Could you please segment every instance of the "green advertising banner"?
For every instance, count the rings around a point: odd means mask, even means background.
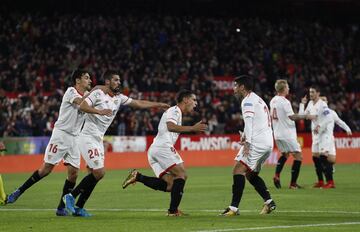
[[[47,145],[49,141],[50,137],[5,137],[0,139],[0,140],[5,146],[6,151],[1,152],[6,155],[10,155],[31,154],[44,154]]]

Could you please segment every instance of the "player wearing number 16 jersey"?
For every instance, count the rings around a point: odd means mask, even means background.
[[[132,99],[124,95],[120,94],[120,77],[117,72],[108,70],[104,73],[103,77],[105,81],[105,88],[93,91],[80,105],[80,109],[87,113],[91,113],[86,116],[83,128],[79,136],[80,150],[82,156],[86,162],[89,168],[91,173],[82,179],[82,180],[72,192],[63,197],[67,210],[71,212],[76,216],[91,216],[84,208],[86,202],[99,180],[102,179],[105,174],[104,162],[105,158],[103,142],[103,138],[106,131],[111,124],[121,106],[127,105],[136,108],[151,108],[156,107],[168,109],[169,104]],[[109,111],[104,115],[96,115],[97,112],[106,109]],[[75,206],[75,198],[79,196],[79,198]]]
[[[271,153],[273,148],[273,139],[270,116],[268,108],[266,104],[258,95],[253,92],[253,81],[252,77],[245,75],[235,78],[234,89],[234,94],[242,98],[243,98],[241,105],[244,122],[244,131],[241,142],[243,145],[240,150],[235,159],[236,162],[233,171],[232,200],[230,206],[220,215],[227,216],[234,216],[239,214],[239,206],[245,185],[245,177],[253,185],[255,189],[264,201],[264,206],[260,214],[267,214],[276,209],[275,203],[271,198],[270,194],[262,178],[258,175],[262,166]]]
[[[290,101],[286,97],[289,93],[289,86],[286,80],[278,79],[275,84],[275,88],[277,95],[273,97],[270,103],[270,109],[271,115],[275,141],[278,148],[281,153],[276,167],[275,174],[273,180],[276,188],[281,188],[280,179],[280,174],[286,161],[288,158],[289,154],[293,154],[294,159],[291,171],[291,180],[289,188],[294,189],[301,188],[297,183],[297,178],[298,178],[302,160],[302,155],[300,146],[297,141],[297,137],[296,126],[294,120],[304,119],[306,117],[300,115],[294,114]]]
[[[80,132],[81,126],[84,121],[84,113],[78,108],[84,98],[83,94],[91,89],[91,80],[87,71],[83,70],[75,70],[72,75],[72,81],[74,82],[74,86],[67,89],[62,99],[58,119],[55,124],[50,140],[45,152],[44,162],[40,168],[33,173],[31,177],[27,180],[16,190],[8,196],[7,203],[14,203],[22,193],[51,172],[56,164],[63,160],[68,170],[68,176],[65,182],[62,195],[69,193],[74,186],[76,181],[80,164],[80,154],[77,142],[78,135]],[[66,216],[67,214],[64,208],[64,205],[61,199],[56,212],[56,215],[61,216]]]

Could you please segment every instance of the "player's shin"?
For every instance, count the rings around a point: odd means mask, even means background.
[[[320,158],[318,157],[313,156],[313,158],[312,156],[314,164],[317,177],[319,182],[323,182],[323,169]]]
[[[232,206],[238,208],[238,207],[240,203],[245,185],[245,176],[243,175],[237,174],[239,175],[233,175],[232,195],[231,207]]]
[[[71,192],[75,186],[76,183],[72,182],[70,182],[70,181],[66,179],[63,187],[62,195],[60,199],[59,206],[58,204],[58,209],[62,209],[65,208],[65,205],[63,201],[63,197],[67,194]]]
[[[81,181],[76,187],[76,188],[71,191],[71,195],[75,198],[81,193],[84,193],[86,189],[94,183],[98,181],[97,180],[93,174],[91,172],[90,174],[84,177]]]
[[[275,175],[276,177],[280,177],[280,174],[283,168],[285,163],[286,163],[287,159],[287,157],[283,155],[278,159],[278,161],[276,166]]]
[[[265,201],[267,201],[271,199],[270,193],[269,192],[265,184],[265,183],[262,178],[257,175],[258,174],[253,173],[249,173],[248,175],[247,173],[247,178],[249,182],[253,185],[255,189],[258,193],[263,199]]]
[[[84,192],[81,193],[77,202],[76,205],[79,208],[84,208],[84,206],[86,202],[90,196],[93,191],[95,187],[98,182],[97,180],[96,182],[92,182],[89,186],[88,185]]]
[[[167,190],[167,182],[159,178],[146,176],[141,174],[138,174],[137,179],[137,181],[142,183],[146,186],[155,190],[158,190],[166,192]]]
[[[22,193],[24,192],[33,185],[37,182],[43,178],[43,177],[40,176],[38,170],[36,170],[24,183],[21,187],[19,187],[20,192]]]
[[[297,182],[298,177],[299,175],[301,164],[302,162],[299,160],[294,160],[291,171],[291,184],[296,184]]]
[[[171,200],[170,204],[169,213],[173,213],[177,212],[179,204],[180,204],[182,198],[185,181],[184,179],[179,178],[174,180],[173,187],[171,191]]]

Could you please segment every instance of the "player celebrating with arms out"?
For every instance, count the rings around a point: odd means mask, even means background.
[[[319,140],[320,158],[323,168],[323,172],[326,178],[327,183],[321,188],[328,189],[335,188],[335,184],[333,178],[333,166],[336,160],[336,154],[335,141],[333,133],[335,124],[336,124],[346,131],[347,135],[352,135],[350,127],[342,120],[339,117],[335,111],[327,107],[323,112],[318,121],[318,123],[315,128],[315,133],[319,135]],[[319,97],[326,103],[328,102],[326,96]]]
[[[104,134],[112,122],[121,106],[127,105],[133,108],[137,108],[144,109],[157,107],[167,109],[170,105],[163,103],[132,99],[120,93],[120,85],[121,83],[119,74],[115,71],[109,70],[103,74],[103,78],[105,81],[105,87],[94,91],[81,103],[80,108],[83,111],[90,114],[87,114],[83,128],[79,136],[80,151],[90,170],[90,174],[83,178],[81,182],[68,194],[63,197],[67,209],[75,216],[80,216],[84,217],[91,216],[83,207],[99,180],[103,178],[105,174],[104,162],[105,158],[103,140]],[[99,115],[95,113],[103,109],[112,109],[107,115]],[[79,198],[75,206],[75,198],[79,196]]]
[[[158,129],[158,133],[148,151],[148,159],[151,167],[157,177],[151,177],[143,175],[136,170],[132,170],[129,175],[124,181],[122,186],[124,189],[129,185],[136,182],[141,182],[146,186],[155,190],[160,190],[166,192],[171,192],[171,198],[170,205],[167,216],[183,216],[184,214],[178,208],[182,198],[184,186],[187,177],[183,163],[183,161],[179,154],[175,149],[174,146],[180,133],[187,132],[204,132],[208,126],[201,121],[192,126],[182,126],[182,115],[185,114],[191,113],[197,105],[196,96],[191,92],[187,90],[181,90],[177,96],[177,104],[164,112],[159,123]]]
[[[299,114],[306,114],[307,119],[311,119],[312,143],[312,157],[314,164],[316,173],[318,180],[313,187],[316,188],[321,188],[324,186],[323,173],[323,167],[320,158],[320,150],[319,145],[320,139],[318,133],[315,132],[316,125],[317,125],[320,117],[323,113],[324,110],[328,108],[327,103],[320,99],[320,89],[316,86],[311,86],[309,92],[310,100],[305,110],[304,109],[307,102],[307,95],[303,98],[300,104],[299,110]]]
[[[219,215],[226,216],[232,216],[239,215],[239,206],[245,185],[245,177],[254,187],[257,192],[264,200],[264,206],[260,213],[261,214],[267,214],[276,209],[276,204],[272,199],[263,179],[259,175],[262,166],[271,153],[273,148],[273,139],[270,116],[268,108],[265,102],[257,95],[253,91],[253,78],[245,74],[234,79],[234,94],[242,99],[241,106],[242,113],[244,120],[244,131],[241,142],[243,145],[235,158],[236,163],[233,170],[232,200],[229,207]]]
[[[83,96],[85,92],[91,90],[91,81],[89,73],[87,71],[78,69],[73,72],[72,79],[74,86],[67,89],[62,99],[58,119],[55,124],[50,140],[45,152],[44,161],[41,167],[32,174],[21,186],[8,196],[7,203],[14,203],[26,190],[46,176],[50,174],[57,163],[63,160],[65,165],[67,166],[68,176],[64,184],[62,196],[70,192],[75,185],[80,165],[80,153],[77,141],[84,119],[84,112],[79,110],[79,106],[87,95]],[[61,199],[55,214],[58,216],[66,216],[67,212]],[[104,109],[93,113],[101,115],[107,114],[112,111]]]

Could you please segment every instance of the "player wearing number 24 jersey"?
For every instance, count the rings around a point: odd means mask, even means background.
[[[61,104],[58,118],[56,122],[48,145],[46,148],[43,165],[37,170],[36,170],[28,180],[8,197],[8,203],[14,203],[22,193],[51,172],[56,164],[63,160],[68,170],[68,176],[65,182],[62,195],[68,194],[75,185],[80,164],[80,154],[77,141],[80,130],[84,120],[84,113],[78,107],[86,96],[86,91],[89,91],[91,87],[91,81],[89,73],[84,70],[75,70],[72,75],[72,79],[74,86],[68,88],[63,96]],[[56,215],[61,216],[66,216],[67,212],[65,211],[63,203],[61,199],[56,212]]]
[[[103,77],[105,81],[105,87],[94,91],[81,103],[80,108],[83,112],[90,113],[86,117],[84,125],[79,137],[80,151],[89,168],[91,173],[82,179],[82,181],[68,194],[64,196],[64,200],[67,210],[77,216],[91,216],[84,208],[86,202],[99,180],[102,179],[105,174],[104,162],[105,158],[103,142],[103,138],[106,131],[112,122],[121,106],[127,105],[136,108],[151,108],[155,107],[168,109],[169,105],[162,103],[139,100],[132,99],[120,93],[120,83],[121,83],[119,74],[115,71],[108,70],[104,73]],[[102,115],[94,115],[98,112],[106,109],[106,114]],[[79,195],[79,197],[75,208],[75,200]]]

